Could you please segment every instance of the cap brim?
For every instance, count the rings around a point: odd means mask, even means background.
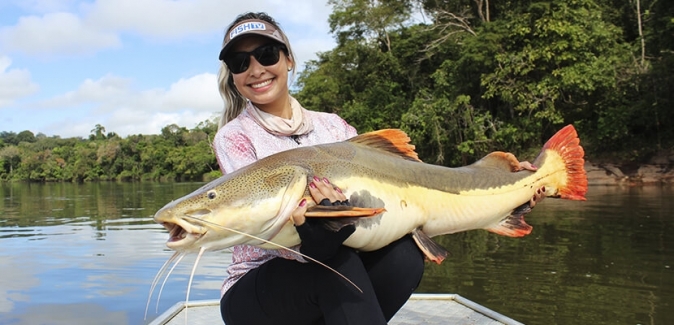
[[[227,52],[231,47],[233,42],[229,42],[229,43],[225,45],[222,49],[219,54],[219,60],[222,61],[225,59],[225,56]]]

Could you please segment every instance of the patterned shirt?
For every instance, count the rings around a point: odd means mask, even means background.
[[[333,114],[304,110],[305,117],[312,120],[313,130],[306,134],[293,137],[273,135],[261,127],[251,115],[249,111],[253,109],[251,102],[240,115],[219,129],[213,141],[213,145],[219,165],[223,173],[229,173],[263,158],[279,152],[299,147],[342,141],[357,135],[356,130],[337,115]],[[228,276],[225,280],[221,289],[222,295],[249,271],[276,257],[304,261],[299,255],[286,250],[264,249],[255,246],[245,245],[237,245],[232,248],[232,262],[227,270]]]

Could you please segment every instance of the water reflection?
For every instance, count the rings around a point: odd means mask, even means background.
[[[3,214],[0,218],[0,262],[3,272],[0,282],[0,323],[5,324],[109,324],[141,324],[150,284],[156,272],[172,252],[165,249],[166,231],[151,220],[151,214],[171,199],[181,196],[199,186],[195,184],[98,183],[93,184],[3,184],[0,188]],[[213,253],[206,257],[193,284],[191,299],[212,299],[218,296],[226,265],[231,258],[223,253]],[[184,300],[188,277],[193,259],[189,259],[175,270],[159,303],[158,310],[162,311],[180,300]],[[154,306],[157,298],[155,294],[149,320],[157,316]]]
[[[674,324],[672,305],[674,301],[674,241],[673,194],[671,189],[652,188],[622,188],[591,187],[587,201],[582,203],[554,200],[547,200],[526,218],[534,228],[532,235],[519,239],[507,238],[481,232],[471,232],[444,237],[438,240],[454,254],[444,265],[429,267],[420,290],[438,292],[456,292],[528,324]]]
[[[672,189],[655,187],[633,188],[591,187],[587,202],[572,202],[547,199],[526,218],[534,228],[532,235],[522,238],[505,238],[481,230],[436,238],[453,254],[440,266],[429,264],[419,292],[455,292],[504,314],[529,324],[674,324],[674,194]],[[157,271],[172,253],[165,248],[166,231],[151,220],[151,215],[164,204],[199,187],[198,183],[97,183],[93,184],[0,184],[0,263],[3,275],[0,279],[0,324],[141,324],[151,282]],[[225,267],[230,258],[226,252],[206,254],[198,269],[190,296],[192,300],[218,298]],[[187,258],[168,281],[157,306],[157,289],[152,297],[149,320],[177,302],[184,299],[193,258]]]

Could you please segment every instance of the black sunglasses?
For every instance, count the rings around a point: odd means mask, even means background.
[[[227,55],[223,60],[229,69],[234,74],[242,73],[248,70],[250,63],[250,57],[253,56],[262,66],[269,66],[278,63],[280,56],[280,50],[283,50],[287,54],[287,49],[283,44],[269,44],[263,45],[249,52],[235,52]]]

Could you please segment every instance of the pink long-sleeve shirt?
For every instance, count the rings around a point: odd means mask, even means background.
[[[314,128],[308,133],[294,138],[287,136],[279,136],[271,134],[261,127],[250,114],[249,110],[254,109],[249,102],[247,108],[237,117],[219,129],[213,141],[213,145],[219,165],[223,173],[229,173],[263,158],[279,152],[299,147],[342,141],[357,135],[356,130],[337,115],[333,114],[304,110],[305,117],[311,120]],[[249,271],[274,258],[279,257],[303,261],[299,255],[285,250],[264,249],[248,245],[239,245],[232,248],[232,262],[227,269],[228,275],[223,284],[221,290],[222,295]]]

